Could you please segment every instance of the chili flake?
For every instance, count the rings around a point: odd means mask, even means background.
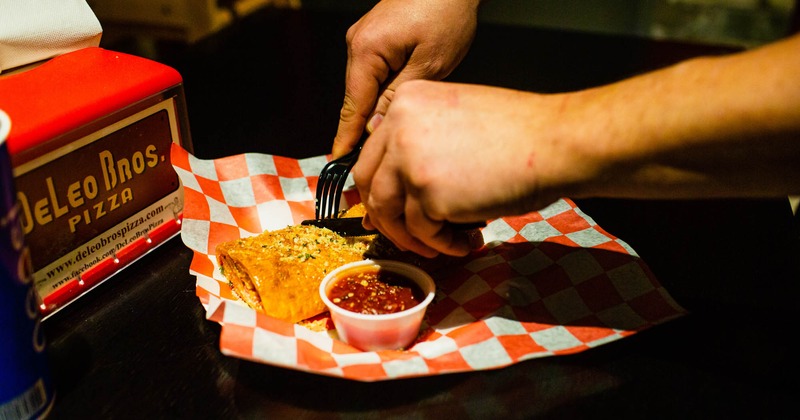
[[[367,314],[386,314],[399,312],[417,305],[424,300],[424,294],[420,287],[413,281],[402,275],[390,271],[372,268],[351,273],[336,280],[328,293],[328,297],[334,304],[352,312]]]

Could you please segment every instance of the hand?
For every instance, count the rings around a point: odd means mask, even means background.
[[[351,27],[347,33],[348,57],[346,73],[344,102],[340,114],[340,120],[332,151],[334,158],[346,154],[357,142],[372,115],[385,113],[397,87],[404,81],[415,79],[441,79],[449,75],[465,56],[474,37],[477,23],[477,11],[479,0],[383,0]]]
[[[466,238],[455,235],[445,222],[473,222],[539,210],[560,197],[693,198],[724,197],[774,197],[800,194],[800,85],[794,82],[800,68],[800,34],[764,47],[729,56],[696,59],[604,86],[570,93],[545,95],[484,86],[424,81],[408,81],[397,88],[391,106],[364,146],[352,173],[367,210],[366,227],[377,228],[400,248],[430,257],[440,253],[463,255],[470,251]]]
[[[353,170],[353,176],[367,210],[366,224],[378,229],[401,249],[432,257],[438,254],[465,255],[470,249],[467,238],[450,230],[445,222],[475,222],[539,209],[559,198],[547,185],[550,174],[558,174],[560,181],[568,180],[575,171],[568,170],[571,160],[581,154],[565,149],[567,142],[555,141],[555,125],[541,125],[556,120],[561,106],[559,95],[540,95],[493,87],[413,80],[400,86],[388,112],[367,141]]]

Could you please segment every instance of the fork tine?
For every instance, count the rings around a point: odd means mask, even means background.
[[[325,212],[324,217],[327,218],[333,218],[337,216],[339,203],[342,190],[340,188],[340,184],[341,174],[337,172],[332,178],[329,188],[327,196],[328,200],[328,205]]]
[[[345,155],[326,164],[321,171],[319,177],[316,192],[315,216],[319,219],[335,217],[338,213],[341,198],[348,174],[356,161],[362,147],[368,136],[366,131],[355,148]]]
[[[329,179],[331,174],[331,170],[338,164],[337,161],[331,161],[324,166],[319,176],[316,192],[315,217],[319,219],[324,218],[323,215],[326,211],[324,210],[327,205],[328,190],[330,186]]]
[[[329,162],[325,165],[320,173],[316,193],[316,199],[315,214],[317,219],[329,217],[329,213],[328,209],[331,196],[331,190],[332,184],[335,180],[337,169],[341,164],[345,157]]]
[[[337,177],[336,173],[332,172],[329,172],[326,177],[325,183],[323,187],[322,194],[322,198],[319,203],[319,218],[327,218],[332,217],[332,212],[330,207],[332,206],[331,201],[333,197],[333,187]]]
[[[331,204],[333,182],[335,182],[336,174],[329,171],[326,175],[325,181],[320,190],[320,198],[317,203],[317,218],[327,218],[331,216],[330,208]]]
[[[341,199],[343,191],[347,178],[347,176],[350,171],[351,166],[349,165],[343,168],[344,169],[337,180],[333,187],[333,192],[330,196],[333,200],[333,205],[329,212],[329,217],[333,217],[338,213]]]
[[[349,172],[349,166],[341,164],[331,168],[326,172],[324,180],[322,181],[321,188],[318,188],[317,215],[318,218],[325,218],[334,217],[338,212],[340,201],[347,175]]]

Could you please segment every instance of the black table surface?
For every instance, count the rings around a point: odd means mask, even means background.
[[[797,268],[797,232],[787,200],[711,200],[670,202],[597,199],[578,201],[579,206],[609,232],[631,244],[689,315],[618,341],[579,354],[530,360],[503,369],[370,383],[321,376],[223,356],[219,349],[220,325],[205,319],[205,312],[195,294],[195,278],[188,273],[192,254],[177,236],[44,322],[58,395],[50,418],[436,418],[442,416],[474,418],[796,418],[798,390],[796,370]],[[345,30],[359,17],[353,13],[264,9],[207,39],[190,46],[163,45],[158,60],[177,68],[183,76],[195,156],[206,159],[248,152],[261,152],[300,158],[329,152],[344,88]],[[481,26],[470,54],[449,80],[497,85],[542,92],[568,91],[603,84],[697,55],[726,53],[727,48],[654,41],[627,37],[494,25]],[[125,44],[105,46],[125,52]]]

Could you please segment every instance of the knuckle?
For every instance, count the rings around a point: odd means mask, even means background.
[[[354,57],[366,55],[372,55],[376,50],[376,46],[382,45],[381,39],[382,35],[381,33],[373,31],[361,31],[356,28],[351,27],[346,34],[346,38],[350,53]]]
[[[435,56],[430,59],[422,62],[421,67],[421,72],[428,78],[436,79],[440,79],[446,77],[449,73],[449,69],[445,65],[444,60],[439,56]]]
[[[356,24],[351,25],[348,29],[345,34],[345,39],[347,44],[351,46],[352,42],[359,30],[359,26],[357,22]]]
[[[342,106],[340,110],[340,120],[344,122],[352,122],[358,117],[357,106],[354,100],[350,94],[345,94]]]

